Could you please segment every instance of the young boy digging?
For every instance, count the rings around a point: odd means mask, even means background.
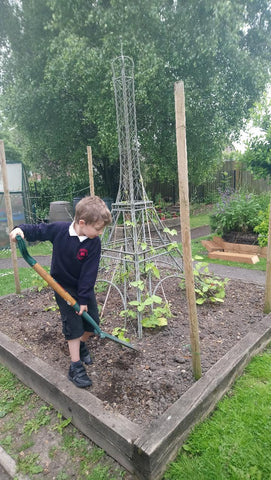
[[[101,252],[101,242],[99,237],[102,233],[105,226],[111,222],[111,214],[103,200],[96,196],[82,198],[76,206],[74,219],[73,223],[57,222],[47,224],[43,223],[34,225],[30,224],[23,224],[13,230],[10,234],[10,238],[15,241],[18,234],[30,242],[39,241],[51,241],[53,245],[51,268],[51,275],[60,285],[74,297],[80,306],[78,314],[62,297],[55,293],[56,300],[59,306],[63,327],[63,333],[68,343],[71,361],[68,377],[76,386],[82,388],[90,386],[92,382],[87,374],[83,363],[90,365],[92,361],[87,347],[85,343],[89,336],[93,334],[93,327],[81,316],[85,310],[99,325],[99,317],[94,290],[99,264]]]

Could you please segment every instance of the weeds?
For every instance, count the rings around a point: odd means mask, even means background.
[[[63,434],[63,430],[71,423],[71,417],[64,419],[61,413],[58,413],[57,415],[58,423],[53,426],[52,429],[53,430],[57,430],[58,433],[62,435]]]
[[[23,431],[25,434],[30,435],[34,432],[37,433],[38,430],[43,426],[50,424],[51,420],[50,411],[51,411],[51,407],[47,407],[46,405],[43,405],[39,410],[36,416],[32,419],[26,422]]]
[[[95,445],[71,425],[71,419],[64,419],[61,413],[57,413],[52,407],[43,403],[31,390],[26,387],[11,373],[5,367],[0,365],[0,408],[2,419],[0,425],[0,444],[16,461],[19,473],[27,475],[30,479],[47,477],[59,480],[69,480],[73,478],[80,480],[119,480],[123,477],[124,473],[114,461],[105,455],[104,451]],[[52,462],[44,461],[44,455],[48,448],[47,456]],[[37,435],[42,436],[44,442],[36,441]]]
[[[23,474],[37,474],[43,472],[43,467],[38,463],[39,459],[39,455],[37,454],[32,453],[24,456],[24,452],[21,452],[17,459],[17,466],[18,472],[22,473]]]

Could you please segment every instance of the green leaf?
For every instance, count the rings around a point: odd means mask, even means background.
[[[157,325],[160,326],[166,326],[168,323],[167,319],[164,317],[159,317],[157,320]]]
[[[160,304],[162,303],[162,299],[161,297],[156,295],[153,295],[149,298],[151,298],[153,303],[157,303]]]

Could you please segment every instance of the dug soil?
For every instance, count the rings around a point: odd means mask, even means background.
[[[105,408],[122,414],[136,423],[145,425],[159,416],[188,389],[193,385],[194,381],[191,362],[191,354],[187,303],[184,291],[179,288],[178,282],[174,278],[167,281],[165,292],[170,302],[172,315],[166,327],[151,329],[143,329],[143,340],[137,338],[135,325],[128,321],[126,335],[138,351],[129,349],[109,340],[93,337],[89,342],[94,365],[85,367],[94,384],[88,390],[103,402]],[[69,356],[67,346],[63,337],[60,316],[56,308],[53,291],[48,287],[39,292],[35,290],[25,292],[21,295],[12,295],[2,298],[0,315],[1,331],[22,345],[62,374],[67,375],[69,364]],[[264,287],[232,280],[226,285],[226,295],[224,303],[208,303],[198,306],[198,315],[202,370],[203,375],[249,331],[263,319],[263,307]],[[101,324],[101,329],[111,334],[115,327],[123,327],[123,320],[119,315],[121,307],[118,295],[112,289]],[[103,303],[104,293],[97,294],[97,301]]]

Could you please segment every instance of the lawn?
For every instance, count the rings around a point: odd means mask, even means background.
[[[270,346],[264,353],[254,358],[248,366],[242,376],[219,404],[211,417],[195,428],[182,448],[176,460],[171,465],[165,475],[164,480],[271,480],[271,458],[269,454],[271,450],[271,350]]]
[[[48,242],[43,242],[30,245],[27,246],[29,252],[31,256],[38,255],[50,255],[52,252],[52,246],[51,242],[47,241]],[[1,250],[0,251],[0,259],[12,258],[11,257],[11,250],[9,249],[3,249]],[[22,257],[22,256],[18,248],[15,250],[17,251],[17,255],[18,257]]]

